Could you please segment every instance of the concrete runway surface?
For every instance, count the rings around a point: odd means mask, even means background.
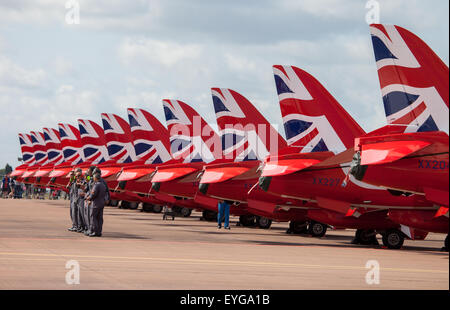
[[[125,210],[109,207],[105,208],[103,238],[93,238],[67,231],[70,223],[68,201],[10,200],[0,199],[0,289],[208,289],[370,289],[449,289],[449,254],[440,251],[445,235],[430,234],[425,241],[406,241],[403,250],[390,250],[379,247],[356,246],[349,244],[355,231],[345,230],[328,231],[326,237],[319,239],[303,236],[285,234],[287,223],[277,223],[270,230],[236,227],[237,218],[233,218],[232,231],[218,230],[214,223],[202,221],[198,212],[189,217],[163,221],[161,214],[145,213],[134,210]],[[66,285],[66,263],[70,260],[76,260],[80,267],[80,284]],[[380,284],[366,284],[366,262],[375,259],[380,265]]]

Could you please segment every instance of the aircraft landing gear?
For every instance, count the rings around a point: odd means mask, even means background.
[[[137,202],[129,202],[129,207],[131,210],[135,210],[138,209],[139,203]]]
[[[155,213],[161,213],[163,209],[164,208],[160,205],[153,205],[152,211]]]
[[[251,227],[255,226],[255,220],[256,220],[255,216],[251,215],[241,215],[239,219],[239,222],[245,227]]]
[[[153,210],[153,205],[147,203],[143,203],[142,210],[145,212],[152,212]]]
[[[212,222],[215,221],[217,221],[217,213],[212,211],[206,210],[205,209],[202,213],[202,216],[204,220]]]
[[[265,217],[257,217],[257,219],[256,219],[258,227],[262,229],[269,229],[271,227],[272,221],[272,220]]]
[[[379,245],[379,243],[376,237],[376,233],[374,230],[368,229],[358,229],[355,234],[355,238],[353,239],[352,244],[371,245]]]
[[[127,201],[122,200],[120,204],[119,209],[128,209],[129,207],[129,202]]]
[[[117,207],[119,203],[119,201],[115,200],[110,200],[109,206],[113,207]]]
[[[447,235],[444,242],[444,248],[443,246],[442,251],[446,251],[447,252],[449,251],[449,247],[448,242],[449,242],[448,238],[449,240],[449,235]]]
[[[314,237],[322,237],[326,234],[327,228],[327,226],[326,225],[319,222],[311,221],[309,225],[308,230],[309,234]]]
[[[403,233],[396,229],[392,229],[387,231],[383,234],[382,240],[384,245],[385,246],[390,249],[400,249],[402,246],[404,242],[405,237],[404,237]]]
[[[192,210],[188,208],[184,207],[182,209],[181,207],[180,214],[184,217],[189,217],[191,214]]]
[[[305,221],[291,221],[289,224],[289,228],[286,233],[300,234],[304,234],[308,233],[308,223]]]

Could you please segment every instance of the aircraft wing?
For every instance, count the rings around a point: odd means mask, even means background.
[[[54,177],[59,177],[67,175],[71,171],[74,169],[71,167],[67,167],[69,168],[59,168],[54,170],[50,173],[49,177],[53,178]]]
[[[158,169],[156,173],[153,177],[152,179],[152,183],[158,183],[171,181],[187,175],[194,172],[198,170],[198,169],[187,167],[174,167],[172,168]]]
[[[102,168],[101,171],[101,177],[104,178],[108,177],[117,173],[121,171],[123,169],[120,167],[109,167],[105,168]]]
[[[219,168],[206,168],[204,172],[200,181],[201,184],[207,184],[223,182],[233,178],[242,174],[250,170],[250,168],[246,167],[223,167]]]
[[[430,145],[430,142],[415,140],[409,141],[396,141],[382,142],[371,144],[365,144],[361,146],[361,165],[368,165],[383,164],[393,162],[403,158],[416,152]]]
[[[153,173],[156,169],[154,168],[132,168],[128,169],[124,169],[118,178],[118,181],[127,181],[136,180],[142,177]]]

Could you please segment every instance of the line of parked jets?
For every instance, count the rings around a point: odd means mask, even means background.
[[[111,191],[112,204],[121,203],[135,209],[140,202],[145,210],[160,212],[162,206],[169,206],[188,217],[193,209],[201,211],[207,220],[216,218],[218,200],[232,200],[231,214],[238,216],[241,224],[269,228],[272,221],[289,222],[289,232],[306,233],[319,237],[324,236],[328,227],[356,229],[354,244],[378,244],[376,236],[381,233],[383,245],[396,250],[403,245],[404,239],[423,239],[431,232],[447,234],[444,247],[448,250],[449,211],[449,67],[418,37],[406,29],[394,25],[372,24],[370,30],[387,121],[387,125],[367,134],[328,91],[312,75],[294,66],[273,65],[273,70],[285,132],[285,140],[244,95],[230,89],[212,87],[212,96],[219,132],[215,132],[193,108],[179,100],[163,100],[167,129],[149,112],[142,109],[128,108],[128,121],[114,114],[101,114],[103,127],[90,120],[78,119],[78,128],[69,124],[58,124],[58,129],[47,128],[19,136],[24,163],[10,175],[25,183],[66,190],[69,172],[79,167],[85,171],[92,165],[98,166]]]

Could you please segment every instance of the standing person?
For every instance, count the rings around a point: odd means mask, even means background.
[[[88,228],[85,221],[84,217],[85,211],[84,213],[85,203],[85,197],[86,193],[85,192],[87,184],[82,174],[81,168],[80,170],[77,174],[76,179],[76,210],[77,224],[78,224],[77,228],[77,232],[84,232],[88,231]]]
[[[75,195],[75,171],[71,171],[69,177],[69,181],[67,185],[65,186],[69,189],[70,205],[70,216],[72,223],[72,227],[68,228],[68,231],[75,231],[76,229],[74,217],[75,203],[76,196]]]
[[[100,182],[105,186],[106,190],[105,201],[105,205],[109,205],[108,204],[110,201],[110,194],[109,189],[107,183],[101,176],[101,171],[98,167],[94,170],[94,174],[100,174]]]
[[[90,220],[91,220],[92,207],[92,203],[90,199],[89,199],[93,186],[94,183],[93,178],[94,171],[97,167],[91,165],[86,173],[86,183],[85,192],[84,215],[84,219],[85,225],[88,229],[83,233],[87,236],[91,234],[90,228],[91,226]]]
[[[9,178],[10,182],[9,181],[10,192],[8,196],[9,196],[10,199],[14,198],[15,190],[15,183],[16,183],[14,179],[13,178]]]
[[[29,184],[25,184],[25,198],[27,199],[31,199],[31,185]]]
[[[23,186],[21,182],[15,181],[14,200],[15,199],[21,199],[22,197],[23,192],[22,187]]]
[[[217,216],[218,224],[218,228],[219,230],[222,226],[222,220],[224,220],[224,228],[226,229],[230,229],[229,222],[230,207],[230,203],[228,201],[222,200],[218,202],[218,218]]]
[[[92,202],[92,208],[90,226],[91,233],[88,235],[91,237],[101,237],[102,233],[103,219],[103,209],[104,211],[106,192],[107,190],[105,186],[101,181],[101,175],[98,173],[96,173],[93,178],[94,182],[90,195],[88,199]]]
[[[9,193],[9,187],[10,187],[9,183],[9,179],[7,175],[5,175],[2,181],[2,197],[6,199]]]

